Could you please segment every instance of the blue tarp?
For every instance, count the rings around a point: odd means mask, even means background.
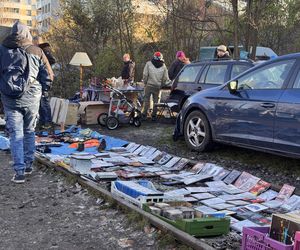
[[[6,150],[10,148],[10,144],[9,139],[0,135],[0,150]]]

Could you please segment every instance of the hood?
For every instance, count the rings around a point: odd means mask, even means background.
[[[12,49],[20,47],[24,47],[24,46],[32,44],[32,36],[31,36],[29,28],[24,24],[23,24],[19,21],[15,23],[12,28],[11,34],[5,38],[2,44],[6,47]]]
[[[164,62],[159,60],[152,59],[151,61],[152,63],[155,67],[155,68],[159,68],[163,66],[164,64]]]

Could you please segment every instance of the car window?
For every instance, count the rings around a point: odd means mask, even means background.
[[[300,70],[297,75],[296,80],[295,80],[293,88],[298,89],[300,89]]]
[[[230,80],[231,79],[245,71],[251,67],[251,65],[244,65],[246,64],[242,65],[241,64],[239,65],[233,65],[232,67],[231,76]]]
[[[238,80],[239,89],[278,89],[282,88],[283,84],[289,73],[289,72],[295,61],[296,60],[284,60],[286,61],[281,61],[264,67],[247,74],[239,79]]]
[[[220,85],[220,84],[224,83],[225,79],[226,69],[227,71],[227,65],[210,65],[210,66],[206,75],[205,83],[208,84],[216,84]]]
[[[196,66],[191,66],[185,67],[179,76],[178,81],[179,82],[195,82],[197,76],[199,72],[202,67],[202,65],[194,65]]]
[[[199,80],[199,83],[204,83],[205,81],[205,79],[209,66],[206,66],[204,70],[203,70]]]

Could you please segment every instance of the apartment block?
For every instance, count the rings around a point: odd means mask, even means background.
[[[39,33],[43,33],[48,31],[50,27],[51,23],[51,20],[55,19],[59,17],[59,0],[36,0],[37,2],[37,28]]]

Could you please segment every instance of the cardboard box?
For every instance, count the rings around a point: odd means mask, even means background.
[[[80,110],[84,109],[84,113],[82,121],[87,125],[89,125],[98,124],[97,119],[100,113],[108,113],[109,108],[109,104],[105,104],[101,102],[81,102],[80,105]]]
[[[65,124],[66,125],[77,125],[77,124],[79,117],[78,111],[79,105],[80,104],[74,103],[69,103],[68,108]]]

